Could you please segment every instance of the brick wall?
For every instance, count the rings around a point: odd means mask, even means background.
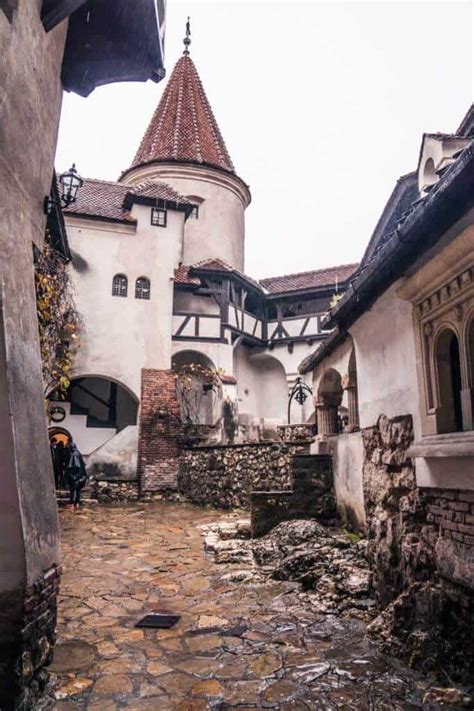
[[[177,480],[179,449],[179,442],[182,432],[179,403],[176,396],[175,379],[172,372],[164,370],[143,369],[142,374],[138,453],[138,473],[141,495],[158,491],[173,490],[177,489]]]
[[[24,591],[18,593],[19,597],[24,597],[19,631],[8,644],[8,649],[3,650],[2,640],[0,643],[0,708],[24,710],[35,708],[35,701],[44,691],[48,678],[45,666],[51,661],[55,639],[55,633],[57,613],[57,596],[59,588],[61,569],[56,564],[42,574],[36,582]]]
[[[437,526],[439,535],[445,538],[452,539],[467,546],[474,546],[474,492],[448,490],[442,489],[423,490],[427,504],[427,522]]]
[[[453,590],[452,584],[461,586],[471,600],[470,605],[474,603],[474,491],[435,489],[423,489],[422,494],[426,509],[426,532],[432,542],[437,569],[441,577],[441,582],[452,598]],[[463,592],[457,591],[455,597],[463,596]],[[445,581],[450,582],[449,586],[444,585]]]
[[[368,534],[368,555],[373,573],[374,596],[383,612],[369,625],[368,632],[378,637],[384,651],[399,656],[424,671],[437,673],[442,669],[442,674],[462,683],[474,676],[474,587],[474,492],[445,489],[426,489],[417,487],[415,463],[406,453],[413,439],[413,423],[410,414],[389,419],[382,414],[374,427],[362,431],[364,449],[363,482]]]

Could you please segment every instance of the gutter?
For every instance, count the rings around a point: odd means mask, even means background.
[[[471,143],[420,204],[400,225],[390,238],[352,281],[349,288],[336,306],[323,321],[323,326],[327,328],[338,328],[338,333],[347,330],[414,262],[436,244],[449,228],[464,215],[474,202],[474,144]],[[335,349],[336,345],[330,337],[316,352],[306,358],[299,366],[299,373],[304,374],[311,370]]]

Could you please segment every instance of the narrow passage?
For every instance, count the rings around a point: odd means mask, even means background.
[[[207,709],[347,709],[387,711],[419,709],[427,682],[392,658],[383,656],[364,637],[365,624],[361,620],[316,614],[295,583],[272,581],[238,581],[238,565],[215,563],[214,557],[204,552],[201,525],[233,519],[230,515],[182,504],[155,502],[109,507],[98,505],[76,513],[61,511],[64,570],[59,608],[58,642],[47,708],[63,711],[78,709],[112,711],[116,709],[200,711]],[[133,626],[147,612],[167,610],[182,615],[177,626],[169,630],[139,630]]]

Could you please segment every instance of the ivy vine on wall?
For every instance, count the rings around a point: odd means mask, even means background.
[[[76,311],[70,279],[65,261],[51,245],[48,231],[43,250],[35,249],[35,280],[38,322],[45,394],[55,390],[61,395],[65,394],[70,384],[70,376],[74,354],[79,345],[80,316]]]

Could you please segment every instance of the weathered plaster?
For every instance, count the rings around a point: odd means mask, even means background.
[[[250,201],[250,193],[244,183],[236,176],[209,167],[181,164],[157,163],[136,168],[124,177],[123,182],[130,184],[136,184],[148,179],[156,179],[169,184],[184,196],[199,199],[199,219],[188,219],[186,224],[183,253],[183,263],[189,266],[208,258],[219,258],[243,272],[244,263],[245,220],[244,211]]]

